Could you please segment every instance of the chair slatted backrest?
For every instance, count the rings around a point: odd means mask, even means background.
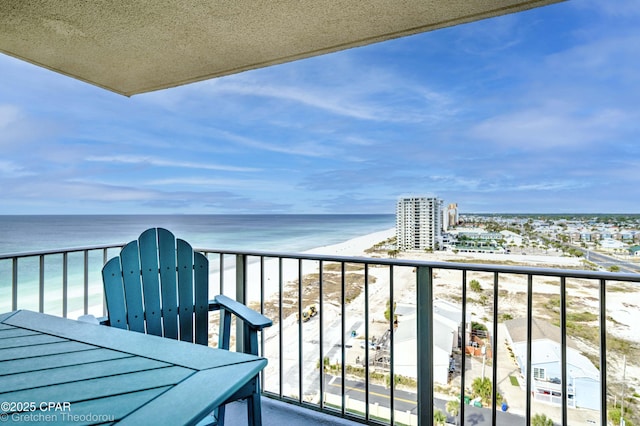
[[[162,228],[151,228],[142,233],[138,240],[130,242],[121,250],[120,255],[109,260],[102,270],[110,326],[207,345],[208,339],[208,259],[200,253],[194,251],[186,241],[175,238],[171,232]]]

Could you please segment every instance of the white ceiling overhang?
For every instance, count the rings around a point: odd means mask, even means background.
[[[555,3],[560,0],[247,0],[89,0],[3,0],[0,4],[0,52],[127,96],[175,86],[336,51]]]

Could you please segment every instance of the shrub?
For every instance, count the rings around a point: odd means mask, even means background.
[[[483,291],[483,289],[481,285],[478,280],[472,279],[469,284],[471,290],[478,293]]]

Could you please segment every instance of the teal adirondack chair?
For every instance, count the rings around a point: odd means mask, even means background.
[[[109,260],[103,268],[102,272],[108,315],[108,319],[102,323],[110,326],[204,345],[208,345],[208,311],[220,310],[219,348],[228,350],[232,314],[243,321],[243,352],[258,355],[258,332],[272,325],[272,320],[225,296],[219,295],[212,300],[208,300],[208,259],[202,254],[194,251],[186,241],[175,238],[171,232],[162,228],[151,228],[142,233],[138,239],[129,243],[121,250],[120,255]],[[250,384],[228,398],[225,403],[247,398],[247,404],[249,424],[261,425],[261,417],[259,373]],[[224,405],[220,405],[212,418],[214,423],[224,425]]]

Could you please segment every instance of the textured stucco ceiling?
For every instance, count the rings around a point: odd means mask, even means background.
[[[2,0],[0,4],[0,51],[7,54],[127,96],[202,80],[385,40],[555,3],[560,0],[249,0],[89,0]]]

